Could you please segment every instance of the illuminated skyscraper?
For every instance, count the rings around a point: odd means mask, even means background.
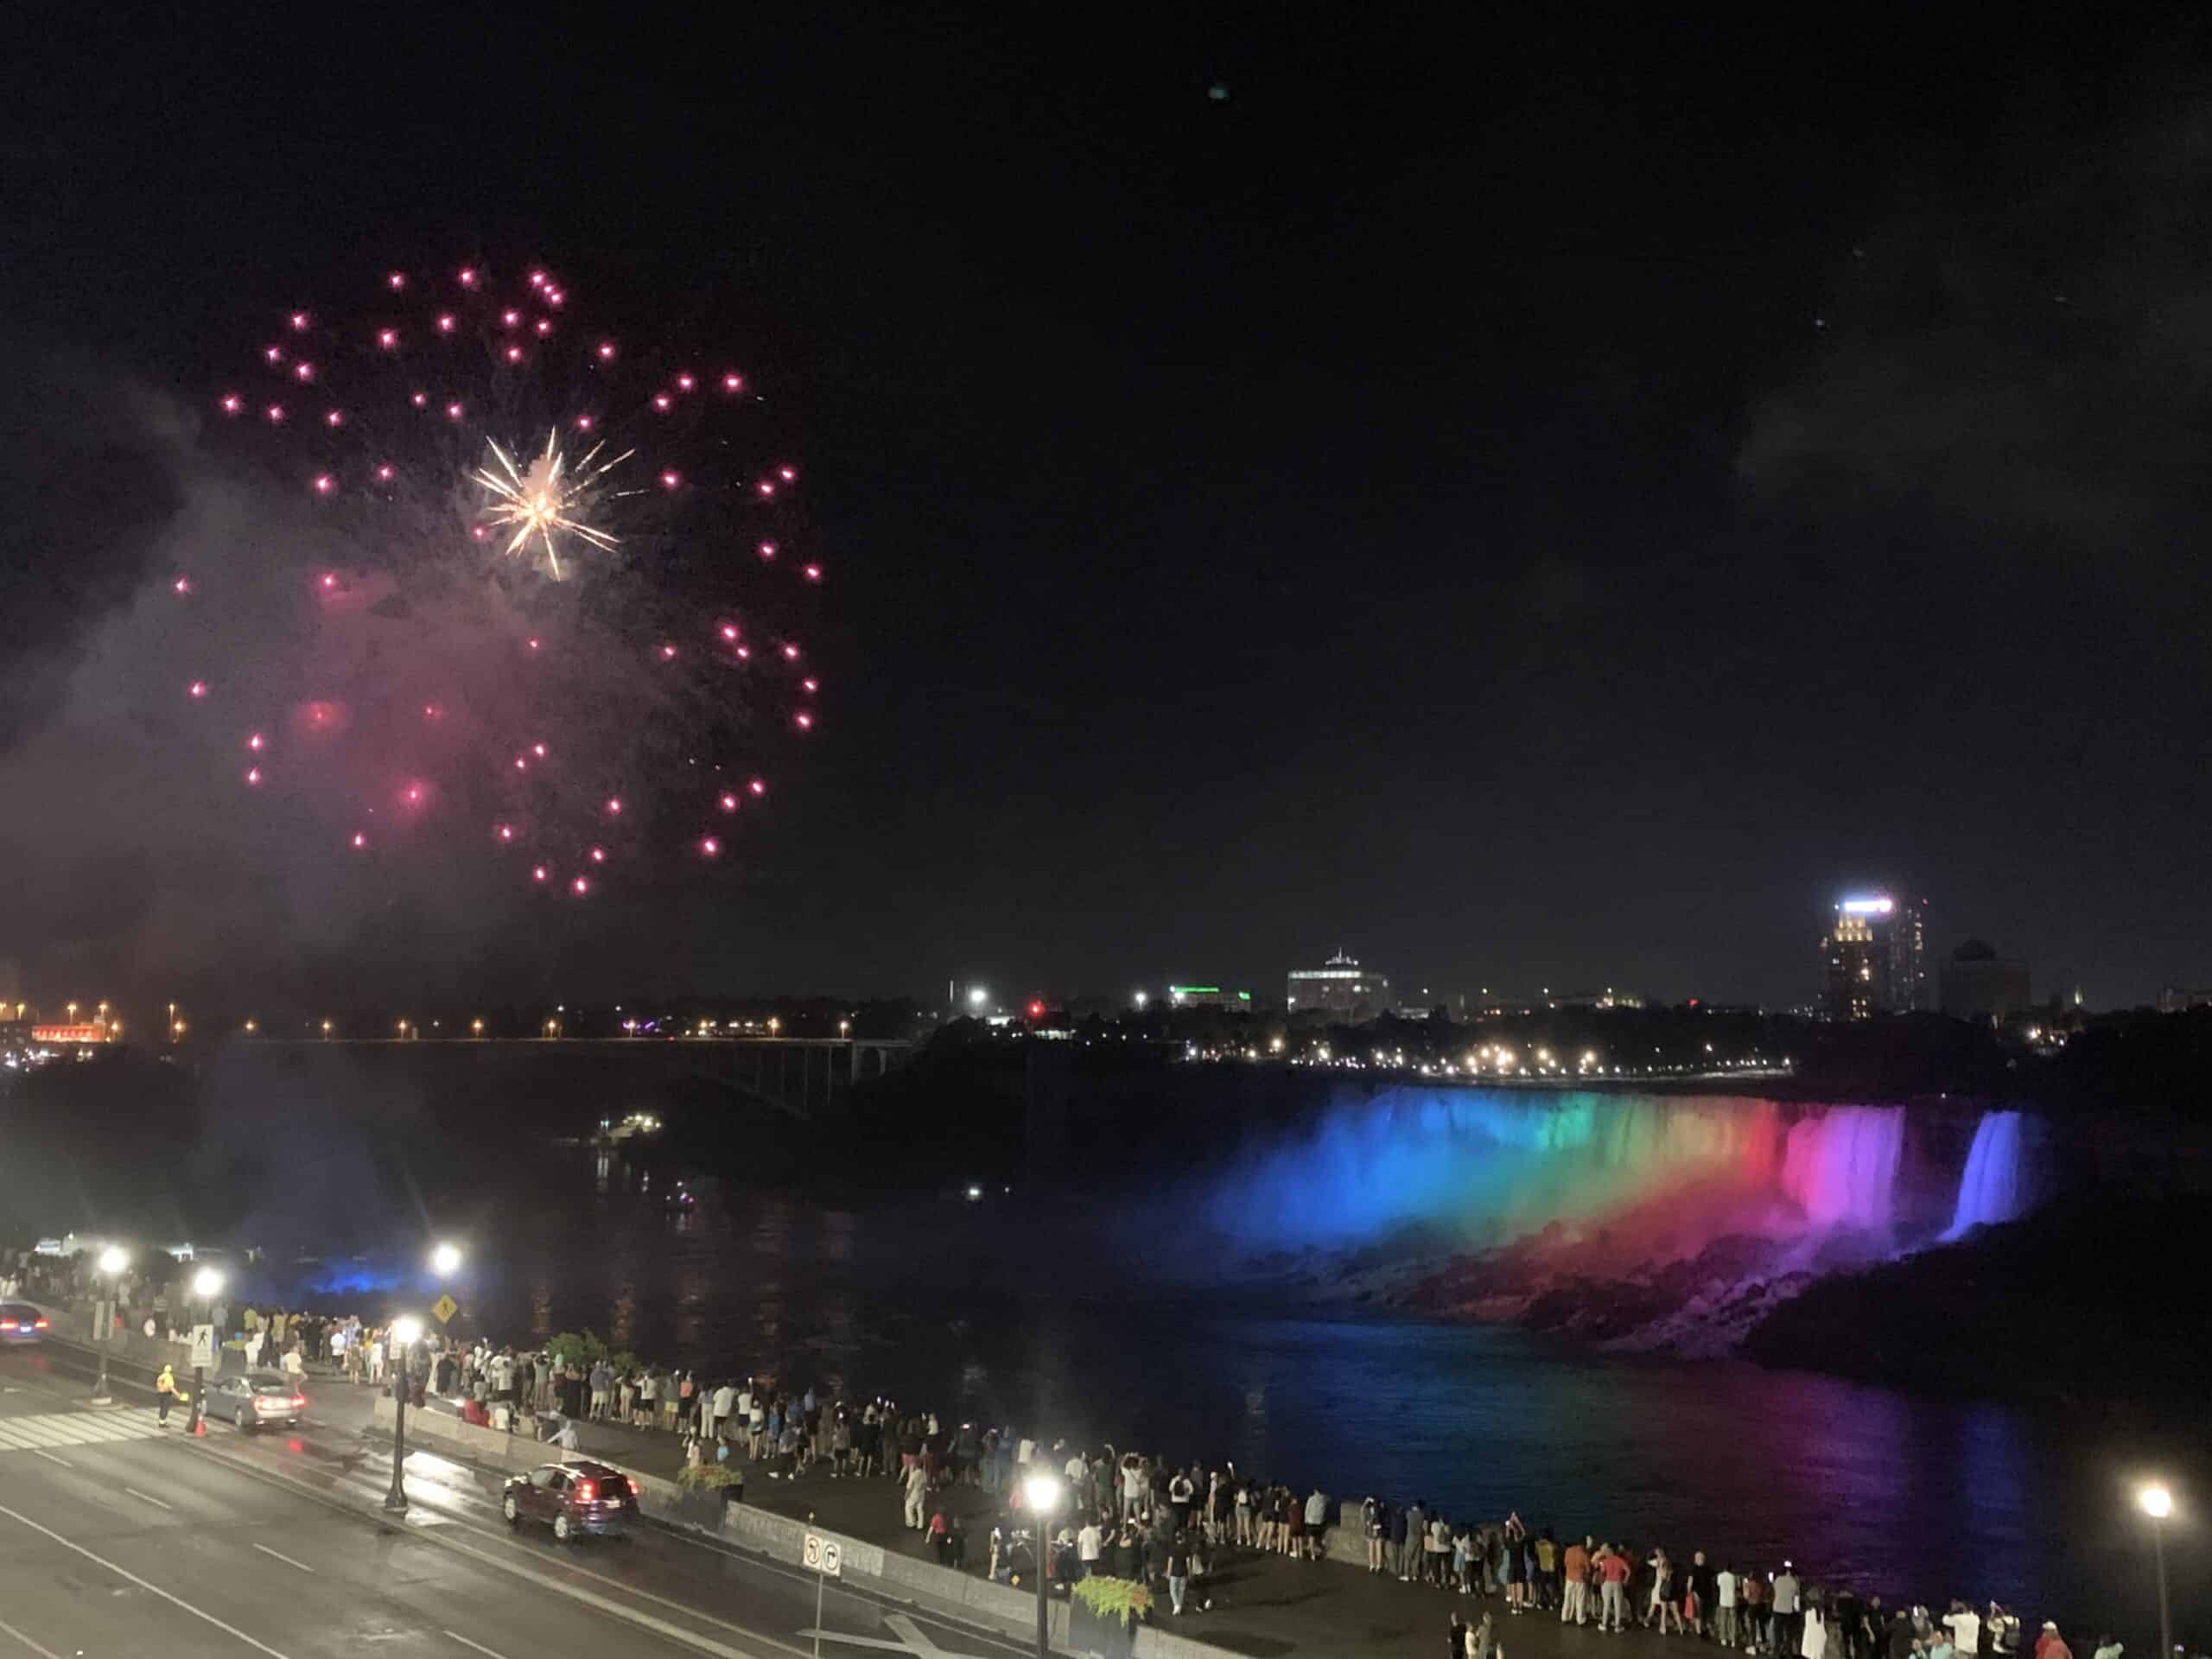
[[[1821,942],[1823,969],[1822,1010],[1829,1018],[1846,1020],[1865,1020],[1878,1013],[1905,1013],[1929,1007],[1929,981],[1925,965],[1925,902],[1919,899],[1897,899],[1886,893],[1850,895],[1836,901],[1833,923]]]

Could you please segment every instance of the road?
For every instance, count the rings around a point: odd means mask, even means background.
[[[394,1519],[379,1509],[389,1482],[389,1451],[363,1442],[358,1398],[334,1396],[296,1431],[248,1436],[213,1423],[204,1441],[186,1436],[181,1412],[164,1430],[136,1390],[118,1388],[117,1407],[90,1408],[75,1356],[60,1348],[0,1353],[0,1649],[60,1659],[113,1656],[412,1659],[537,1659],[657,1652],[769,1659],[813,1653],[817,1584],[799,1569],[646,1524],[625,1539],[560,1545],[537,1528],[511,1533],[498,1512],[499,1478],[422,1450],[409,1458],[410,1512]],[[823,1600],[822,1654],[837,1659],[888,1653],[1007,1659],[1028,1649],[833,1580]]]

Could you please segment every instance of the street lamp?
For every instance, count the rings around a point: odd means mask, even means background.
[[[449,1242],[440,1242],[434,1248],[430,1255],[430,1264],[433,1273],[442,1279],[449,1277],[459,1270],[462,1261],[462,1253],[457,1246]]]
[[[404,1514],[410,1507],[404,1486],[404,1426],[406,1405],[411,1389],[411,1352],[422,1334],[421,1321],[411,1315],[393,1319],[385,1335],[393,1366],[394,1432],[391,1484],[382,1506],[389,1512]]]
[[[1034,1519],[1034,1560],[1037,1591],[1037,1652],[1039,1659],[1050,1659],[1049,1615],[1046,1585],[1046,1567],[1050,1518],[1058,1507],[1061,1497],[1061,1480],[1047,1471],[1027,1476],[1024,1482],[1024,1497]]]
[[[980,1011],[984,1007],[989,999],[987,988],[979,985],[969,987],[967,995],[969,1003],[971,1008]]]
[[[2139,1506],[2151,1519],[2156,1564],[2160,1633],[2160,1659],[2171,1659],[2173,1652],[2166,1573],[2163,1548],[2164,1524],[2173,1510],[2172,1494],[2163,1484],[2153,1482],[2141,1488],[2137,1497]]]
[[[194,1273],[191,1287],[194,1295],[208,1315],[211,1335],[213,1331],[212,1304],[223,1287],[224,1275],[213,1267],[202,1267]],[[194,1369],[194,1385],[192,1404],[188,1430],[195,1436],[205,1433],[202,1426],[205,1370],[204,1363],[195,1363]],[[197,1357],[197,1345],[195,1342],[195,1361]]]
[[[111,1340],[114,1319],[113,1304],[118,1277],[130,1262],[128,1252],[119,1246],[111,1244],[102,1250],[95,1265],[107,1284],[109,1294],[102,1305],[103,1316],[100,1332],[99,1370],[91,1403],[104,1405],[112,1403],[109,1374],[109,1346]]]

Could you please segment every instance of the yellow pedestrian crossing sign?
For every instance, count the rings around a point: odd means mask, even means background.
[[[442,1294],[431,1308],[432,1313],[442,1325],[448,1323],[459,1310],[458,1304],[448,1294]]]

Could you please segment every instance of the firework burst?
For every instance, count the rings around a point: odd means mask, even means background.
[[[265,528],[284,556],[164,578],[186,641],[202,640],[207,661],[192,658],[183,699],[215,765],[251,788],[257,806],[363,861],[446,854],[496,859],[523,888],[582,899],[620,884],[626,871],[675,858],[724,867],[736,804],[759,798],[783,747],[818,727],[818,681],[797,667],[819,563],[776,559],[775,547],[804,541],[795,463],[762,435],[765,405],[740,370],[582,328],[568,284],[543,269],[508,283],[475,264],[444,275],[384,272],[353,308],[281,308],[213,410],[290,500]]]
[[[618,539],[588,522],[594,495],[608,475],[635,453],[627,450],[594,466],[605,442],[593,444],[571,473],[559,448],[558,431],[549,432],[543,453],[523,471],[495,440],[487,443],[500,471],[480,468],[475,475],[494,498],[486,513],[490,523],[514,531],[504,550],[511,556],[526,552],[534,537],[543,549],[550,575],[557,581],[563,575],[556,535],[580,540],[605,552],[617,549]]]

